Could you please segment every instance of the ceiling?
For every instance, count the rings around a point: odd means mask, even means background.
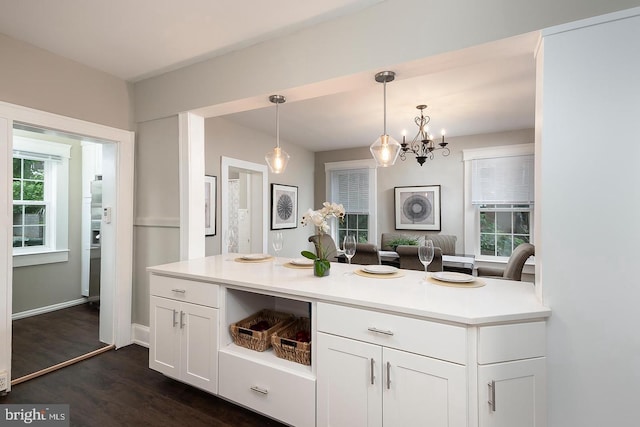
[[[134,0],[111,0],[107,2],[79,0],[0,0],[0,33],[31,44],[126,80],[133,82],[239,49],[368,7],[383,0],[324,0],[320,2],[301,2],[297,0],[250,1],[251,7],[236,0]],[[537,34],[533,33],[395,66],[396,80],[387,84],[387,132],[399,140],[404,129],[410,140],[418,130],[413,121],[418,104],[427,104],[433,130],[438,135],[443,127],[449,136],[470,135],[534,127],[535,65],[533,54],[538,38]],[[383,131],[383,86],[375,81],[373,72],[369,75],[350,76],[349,90],[341,89],[330,95],[289,102],[280,105],[280,126],[283,149],[288,140],[314,151],[369,146]],[[275,136],[275,107],[265,99],[263,107],[224,116],[232,122]]]

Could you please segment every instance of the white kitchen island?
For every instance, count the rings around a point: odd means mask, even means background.
[[[402,270],[403,278],[368,278],[352,273],[362,266],[333,263],[329,277],[315,278],[311,269],[290,268],[270,262],[236,262],[237,254],[227,254],[151,267],[150,368],[294,426],[402,426],[421,425],[450,427],[527,426],[546,426],[545,386],[546,321],[551,312],[538,301],[531,283],[480,278],[486,285],[469,289],[436,285],[423,272]],[[272,351],[258,352],[234,345],[228,325],[266,308],[311,318],[312,346],[311,367],[278,358]]]

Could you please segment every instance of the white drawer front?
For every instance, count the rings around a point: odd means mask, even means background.
[[[541,357],[546,355],[546,322],[542,321],[525,323],[479,327],[478,335],[478,364],[485,364],[524,359],[528,358]]]
[[[467,337],[466,328],[396,315],[323,303],[317,303],[317,323],[319,331],[394,348],[460,364],[466,364],[467,346]]]
[[[197,304],[215,308],[219,307],[218,302],[219,286],[214,284],[187,280],[170,277],[151,274],[150,283],[150,294],[163,297]]]
[[[229,353],[219,352],[219,393],[226,398],[259,412],[295,426],[315,426],[315,380],[279,370]]]

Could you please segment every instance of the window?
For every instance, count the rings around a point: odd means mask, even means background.
[[[483,204],[478,207],[479,211],[480,255],[509,257],[515,247],[522,243],[530,242],[531,239],[530,226],[532,215],[532,205],[499,204],[495,205],[491,204]]]
[[[342,204],[345,209],[345,220],[332,225],[332,236],[340,247],[346,233],[356,236],[356,242],[364,243],[375,240],[376,234],[375,224],[376,200],[376,173],[375,164],[371,159],[361,161],[354,161],[327,163],[325,169],[327,176],[327,200]]]
[[[66,261],[68,257],[67,250],[68,234],[68,182],[70,145],[38,140],[17,135],[13,137],[13,244],[14,266],[18,267],[45,263]]]
[[[13,248],[36,247],[44,247],[49,242],[45,239],[47,226],[50,221],[48,213],[50,212],[48,201],[50,197],[45,200],[45,188],[51,187],[51,173],[45,174],[45,161],[17,157],[14,154],[13,163]]]
[[[495,260],[506,259],[520,243],[533,242],[534,176],[533,144],[520,144],[522,145],[494,147],[464,151],[463,156],[465,163],[465,253],[474,253],[479,260]]]

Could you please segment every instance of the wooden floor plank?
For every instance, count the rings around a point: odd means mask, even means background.
[[[166,377],[148,368],[148,349],[134,344],[117,350],[113,350],[15,386],[8,395],[0,398],[0,404],[20,403],[24,404],[47,403],[70,404],[71,426],[179,426],[183,427],[214,426],[227,427],[284,426],[278,422],[247,410],[210,394]]]
[[[105,346],[99,339],[99,310],[97,305],[87,303],[48,313],[16,320],[12,322],[12,379],[16,379],[90,352]]]

